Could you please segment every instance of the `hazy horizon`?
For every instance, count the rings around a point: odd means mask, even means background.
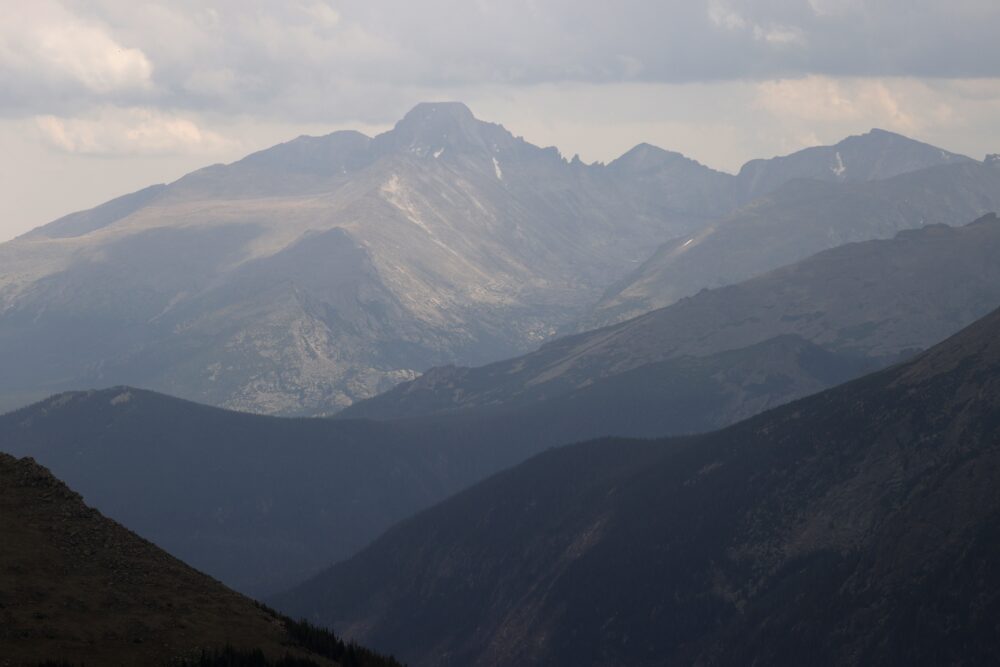
[[[372,134],[387,129],[418,101],[460,100],[481,119],[496,122],[532,142],[590,162],[610,160],[642,141],[682,153],[713,168],[733,173],[745,161],[829,143],[879,126],[977,159],[1000,150],[1000,64],[988,54],[1000,13],[995,3],[967,0],[942,7],[930,2],[834,3],[817,0],[787,0],[762,6],[716,0],[702,4],[633,2],[613,11],[599,3],[424,3],[418,9],[405,3],[311,2],[262,2],[249,11],[237,3],[89,3],[48,0],[17,9],[0,30],[0,81],[0,141],[3,145],[0,240],[146,185],[173,180],[199,167],[231,160],[302,134],[323,134],[348,127]]]
[[[0,505],[0,664],[161,665],[165,667],[515,667],[532,666],[1000,664],[1000,415],[1000,0],[423,0],[40,0],[10,8],[0,27]]]

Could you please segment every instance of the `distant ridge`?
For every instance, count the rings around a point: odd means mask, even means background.
[[[570,322],[662,239],[696,228],[724,207],[708,207],[718,174],[690,160],[671,167],[668,188],[659,176],[623,179],[602,168],[567,162],[554,148],[535,147],[496,124],[480,121],[460,102],[417,105],[391,130],[373,138],[351,131],[297,139],[257,152],[231,164],[206,167],[169,184],[149,188],[46,225],[0,247],[0,409],[17,406],[21,399],[84,386],[139,385],[228,408],[285,415],[330,413],[440,363],[477,363],[528,350]],[[329,258],[317,258],[317,244]]]
[[[842,182],[863,182],[884,179],[935,166],[973,162],[971,158],[946,151],[892,132],[876,128],[864,134],[849,137],[833,145],[807,148],[789,155],[767,159],[751,160],[740,169],[738,176],[743,197],[748,200],[774,191],[790,180],[797,178]]]
[[[1000,556],[1000,440],[1000,310],[909,362],[763,414],[714,434],[669,440],[598,440],[546,452],[394,527],[359,554],[274,600],[278,606],[397,653],[415,667],[539,665],[768,664],[796,665],[991,664],[1000,659],[1000,572],[993,565]]]
[[[848,242],[890,237],[899,231],[937,223],[957,225],[1000,208],[1000,171],[978,162],[962,159],[952,163],[873,181],[836,183],[813,180],[796,180],[718,220],[695,234],[681,236],[666,242],[626,278],[611,286],[578,326],[583,330],[620,322],[696,294],[699,290],[733,284]]]
[[[834,353],[882,364],[931,345],[1000,305],[1000,221],[991,213],[964,227],[932,226],[901,232],[891,239],[849,244],[822,252],[795,263],[727,287],[703,291],[669,306],[612,326],[554,340],[530,354],[475,368],[442,367],[344,411],[341,416],[383,419],[466,411],[497,410],[596,391],[593,385],[624,382],[625,374],[673,359],[710,356],[755,345],[778,336],[797,336]],[[655,382],[644,390],[650,398],[657,395]],[[609,423],[617,423],[613,414],[605,416]],[[601,413],[600,405],[584,411]]]
[[[1000,197],[962,169],[969,164],[994,173],[984,165],[891,133],[877,132],[772,160],[752,162],[736,177],[644,143],[605,166],[564,159],[557,149],[534,146],[495,123],[481,121],[461,102],[417,104],[389,131],[372,138],[350,131],[296,138],[226,165],[215,165],[55,221],[0,247],[0,411],[23,405],[33,398],[82,387],[125,385],[140,386],[225,408],[285,416],[328,415],[442,364],[483,364],[529,351],[557,334],[619,320],[723,281],[735,281],[844,241],[878,237],[921,224],[921,212],[888,202],[855,223],[817,215],[809,240],[780,228],[737,243],[768,260],[751,267],[741,258],[715,250],[664,282],[658,279],[673,245],[712,234],[690,250],[692,259],[709,250],[731,212],[755,199],[828,187],[818,200],[826,209],[830,197],[854,201],[851,187],[904,172],[910,177],[936,168],[935,220],[958,223],[983,211],[971,209]],[[711,266],[724,266],[727,273],[706,275]]]

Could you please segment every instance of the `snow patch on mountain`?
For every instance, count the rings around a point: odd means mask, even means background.
[[[113,397],[110,401],[110,405],[115,406],[121,405],[127,403],[132,399],[132,395],[130,391],[125,391]]]
[[[839,177],[843,177],[843,175],[846,171],[846,166],[845,166],[840,152],[838,150],[835,154],[835,158],[836,164],[830,169],[834,174]]]

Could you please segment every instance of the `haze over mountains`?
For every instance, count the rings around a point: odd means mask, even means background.
[[[820,146],[804,149],[790,155],[767,159],[751,160],[740,169],[737,178],[743,199],[750,200],[777,190],[787,182],[800,178],[832,182],[864,182],[884,179],[934,166],[969,163],[971,159],[880,129],[873,129],[867,134],[849,137],[831,146]]]
[[[748,268],[720,251],[704,255],[703,265],[731,264],[733,282],[841,241],[880,237],[928,222],[964,223],[1000,202],[997,169],[890,133],[876,131],[832,146],[748,164],[736,177],[714,171],[675,153],[642,144],[606,166],[564,160],[555,149],[534,147],[496,125],[476,120],[461,103],[420,104],[388,132],[371,139],[354,131],[296,139],[227,165],[208,167],[165,186],[154,186],[86,212],[73,214],[0,246],[0,404],[10,408],[67,388],[133,384],[224,407],[273,414],[326,414],[373,395],[436,365],[485,363],[531,349],[561,331],[659,305],[648,286],[625,307],[617,299],[635,297],[635,288],[620,287],[638,264],[644,277],[665,253],[648,258],[653,248],[671,239],[710,235],[690,249],[692,258],[733,224],[711,222],[753,199],[802,176],[829,183],[791,182],[778,194],[736,214],[737,220],[790,197],[809,209],[841,189],[860,188],[862,200],[881,202],[863,215],[842,215]],[[696,271],[663,293],[691,292],[719,281]],[[923,213],[901,204],[922,188],[920,178],[944,184],[922,195],[932,207]],[[784,238],[791,204],[768,217],[764,233]],[[866,182],[910,173],[911,180]],[[589,310],[606,293],[595,315]]]
[[[291,585],[331,562],[349,556],[392,523],[490,473],[526,458],[543,446],[532,439],[523,446],[499,447],[505,431],[479,445],[475,425],[412,426],[310,419],[284,419],[227,411],[141,390],[121,387],[102,391],[67,393],[0,417],[0,441],[8,453],[31,456],[67,480],[97,508],[191,564],[243,592],[261,596]]]
[[[35,457],[82,492],[91,504],[192,564],[244,592],[268,595],[356,552],[390,525],[489,475],[553,446],[611,434],[648,437],[708,431],[829,387],[933,344],[1000,304],[1000,221],[991,215],[964,227],[933,226],[899,234],[895,239],[846,245],[738,285],[705,293],[622,325],[554,342],[525,357],[474,369],[440,369],[371,401],[361,402],[335,419],[281,419],[229,412],[127,387],[65,394],[0,417],[0,441],[7,452]],[[379,418],[384,422],[364,422],[350,417]]]
[[[1000,310],[909,362],[769,412],[714,434],[671,440],[600,440],[553,450],[498,475],[393,528],[363,552],[276,600],[283,609],[336,626],[418,665],[901,664],[990,664],[1000,660],[996,638],[1000,598],[998,571],[1000,515]]]
[[[1000,664],[1000,87],[1000,2],[875,0],[484,2],[319,0],[232,2],[42,0],[16,6],[0,30],[0,314],[0,667],[974,667]]]
[[[457,415],[386,423],[351,420],[287,419],[226,411],[124,386],[103,391],[67,393],[0,417],[0,439],[6,452],[36,457],[75,485],[94,506],[196,567],[251,595],[273,594],[356,552],[389,526],[495,472],[515,464],[548,447],[605,434],[607,429],[646,433],[697,431],[856,375],[864,368],[796,339],[780,339],[733,354],[641,368],[616,386],[598,387],[598,392],[495,415]],[[602,408],[582,415],[578,411],[595,401]],[[768,386],[752,386],[764,374],[773,381]],[[601,389],[619,390],[611,396],[602,396]]]
[[[392,131],[371,139],[354,132],[302,138],[253,155],[232,165],[210,167],[87,213],[75,214],[0,247],[0,341],[8,371],[3,380],[6,392],[35,391],[130,382],[227,407],[273,413],[328,411],[368,396],[439,362],[492,360],[532,346],[575,317],[654,243],[691,228],[703,218],[682,200],[674,207],[671,192],[632,181],[626,192],[612,175],[564,160],[555,149],[540,149],[516,138],[501,127],[479,121],[460,103],[416,106]],[[685,160],[683,170],[710,175],[710,170]]]
[[[604,436],[661,437],[710,432],[914,356],[1000,306],[1000,219],[1000,172],[994,159],[980,163],[882,130],[746,166],[734,176],[644,143],[607,165],[568,160],[476,119],[462,104],[420,104],[387,133],[371,138],[352,131],[299,139],[73,214],[0,246],[0,400],[12,406],[56,389],[116,385],[109,389],[62,392],[0,417],[0,450],[46,464],[101,511],[193,566],[247,594],[279,596],[287,607],[426,664],[653,664],[661,654],[679,662],[726,661],[740,649],[777,663],[820,640],[807,626],[781,640],[761,639],[766,624],[785,620],[764,598],[793,611],[810,600],[782,598],[786,566],[811,577],[826,566],[864,578],[874,533],[856,527],[896,521],[895,515],[850,515],[873,500],[848,479],[865,455],[859,433],[880,432],[867,411],[831,430],[835,412],[849,416],[848,389],[815,398],[810,418],[779,411],[723,432],[670,443],[610,441],[546,453],[509,473],[481,480],[557,446]],[[883,426],[933,439],[939,432],[902,422],[904,413],[961,410],[950,398],[928,408],[927,397],[947,394],[927,363],[954,348],[955,342],[853,386],[896,421]],[[767,525],[792,525],[779,501],[792,492],[804,514],[826,493],[849,518],[845,540],[799,561],[766,554],[792,549],[739,513],[765,513]],[[858,456],[821,470],[784,445],[814,432]],[[767,481],[744,488],[730,479],[704,496],[701,479],[717,465]],[[866,634],[846,630],[862,656],[910,649],[874,646]],[[886,379],[918,368],[914,399]],[[985,342],[996,315],[954,340]],[[668,496],[678,503],[647,517],[640,508]],[[752,555],[729,562],[720,535]],[[288,625],[277,624],[276,645],[295,645]],[[960,347],[990,373],[994,357]],[[901,592],[879,600],[896,620]],[[662,586],[643,592],[629,572]],[[505,551],[508,534],[528,557]],[[980,379],[955,375],[963,392]],[[590,323],[608,326],[560,337]],[[336,413],[332,419],[278,417]],[[681,593],[656,598],[663,585]]]
[[[836,184],[807,180],[794,180],[694,234],[668,241],[628,277],[611,287],[581,324],[581,328],[592,328],[623,321],[697,293],[701,289],[725,286],[790,263],[820,251],[846,243],[891,236],[901,230],[932,224],[962,224],[983,214],[1000,209],[1000,168],[995,165],[956,159],[947,165],[911,172],[878,181]]]
[[[959,228],[939,225],[901,232],[895,238],[843,245],[735,285],[702,292],[669,306],[617,325],[556,340],[527,355],[475,368],[442,367],[342,412],[342,416],[386,419],[463,411],[500,410],[531,405],[544,400],[598,392],[602,382],[621,386],[628,374],[667,361],[709,356],[757,345],[780,336],[794,336],[842,357],[837,363],[848,368],[852,359],[879,366],[936,343],[1000,305],[1000,220],[992,214]],[[604,415],[610,428],[598,434],[650,435],[649,430],[630,431],[613,417],[617,406]],[[755,385],[748,374],[734,403],[766,409],[777,404],[746,403],[746,392]],[[767,398],[778,399],[772,377],[764,367],[755,383],[768,387]],[[641,383],[636,392],[653,398],[660,383]],[[713,427],[734,421],[732,413]],[[783,400],[805,396],[806,390]]]

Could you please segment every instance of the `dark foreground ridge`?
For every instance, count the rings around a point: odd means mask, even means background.
[[[250,665],[391,667],[399,663],[342,641],[326,630],[290,620],[200,573],[82,503],[81,498],[34,461],[0,454],[0,655],[0,665]]]
[[[774,410],[710,435],[664,440],[600,440],[549,451],[396,526],[365,551],[274,601],[279,608],[340,628],[356,639],[393,652],[415,665],[626,665],[699,664],[835,665],[996,664],[1000,656],[1000,468],[1000,310],[911,361]]]

